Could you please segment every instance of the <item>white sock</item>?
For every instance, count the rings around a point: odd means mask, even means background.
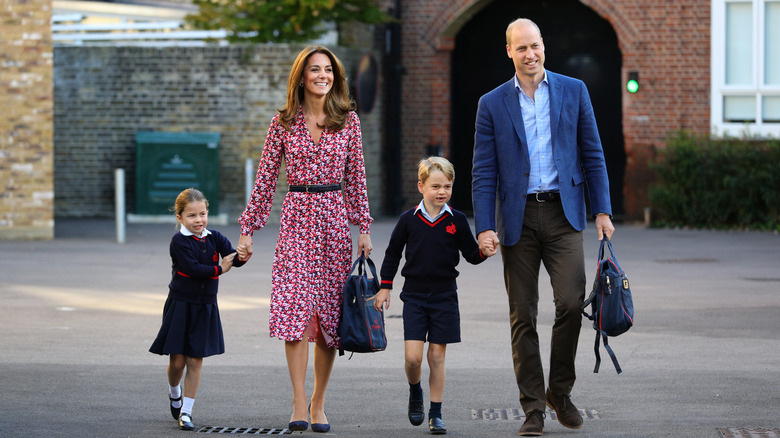
[[[176,399],[181,398],[181,389],[180,385],[176,385],[178,386],[169,386],[169,394],[172,399]],[[182,404],[182,400],[177,400],[179,401],[175,401],[171,402],[172,407],[176,408],[180,408]]]
[[[181,411],[183,413],[192,414],[192,411],[195,400],[194,398],[183,397],[183,405]]]

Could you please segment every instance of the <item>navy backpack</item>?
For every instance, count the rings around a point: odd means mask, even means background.
[[[343,355],[345,350],[354,353],[363,353],[381,351],[385,350],[387,343],[383,310],[375,310],[372,302],[379,289],[375,266],[372,260],[362,254],[353,264],[351,272],[344,286],[343,304],[340,324],[338,328],[338,332],[340,339],[339,355]],[[367,277],[368,268],[371,272],[372,278]],[[357,269],[357,274],[351,274]]]
[[[617,336],[628,331],[633,324],[634,312],[632,297],[627,276],[621,268],[615,255],[610,241],[604,236],[599,247],[597,271],[592,290],[589,297],[583,302],[582,312],[588,319],[593,321],[593,326],[596,331],[595,350],[596,361],[594,373],[598,372],[601,360],[599,352],[599,340],[603,340],[604,347],[610,356],[618,374],[622,372],[614,352],[608,344],[608,337]],[[605,243],[609,250],[609,256],[605,258]],[[586,310],[589,305],[592,308],[589,315]]]

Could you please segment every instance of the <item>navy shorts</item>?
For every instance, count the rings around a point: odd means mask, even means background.
[[[404,340],[412,340],[427,341],[432,343],[441,344],[457,343],[461,341],[460,330],[460,319],[457,290],[429,293],[420,293],[404,291],[400,294],[400,299],[404,302],[403,311]]]

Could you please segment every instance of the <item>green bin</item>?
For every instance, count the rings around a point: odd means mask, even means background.
[[[171,215],[170,207],[174,204],[177,195],[184,189],[194,187],[202,191],[209,201],[209,210],[211,215],[219,215],[219,150],[220,134],[209,132],[156,132],[145,131],[136,133],[136,164],[135,203],[137,215]]]

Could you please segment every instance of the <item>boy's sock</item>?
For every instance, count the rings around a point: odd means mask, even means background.
[[[432,418],[442,418],[441,410],[442,402],[435,402],[431,401],[430,403],[430,407],[428,415],[429,419]]]
[[[183,413],[190,414],[191,416],[195,399],[186,397],[183,397],[183,405],[181,411]]]
[[[410,391],[410,401],[413,400],[422,400],[423,398],[423,393],[421,385],[421,382],[414,383],[416,384],[409,383]]]

